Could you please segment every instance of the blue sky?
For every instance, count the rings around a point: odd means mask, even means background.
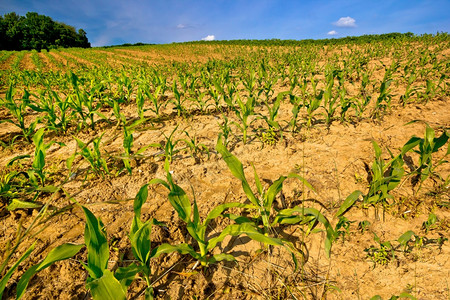
[[[100,46],[127,43],[167,43],[209,39],[223,40],[240,39],[315,39],[395,32],[412,32],[416,34],[442,32],[450,32],[450,0],[417,0],[367,1],[345,0],[341,1],[301,0],[202,0],[196,1],[164,0],[25,0],[0,0],[0,15],[14,11],[20,15],[25,15],[29,10],[49,16],[53,19],[85,30],[92,46]]]

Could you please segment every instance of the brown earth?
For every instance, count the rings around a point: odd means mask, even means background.
[[[312,233],[307,236],[297,227],[284,227],[274,233],[293,242],[298,248],[307,248],[308,258],[296,271],[289,253],[281,248],[270,248],[260,252],[261,245],[243,236],[226,240],[214,251],[232,253],[237,261],[221,263],[202,269],[192,258],[173,253],[154,260],[152,280],[157,297],[163,299],[278,299],[368,299],[377,294],[384,299],[407,292],[419,299],[450,299],[450,245],[448,241],[439,246],[433,239],[449,237],[450,215],[448,204],[450,193],[448,184],[442,188],[439,181],[428,180],[417,194],[408,179],[393,192],[395,197],[384,210],[353,208],[345,215],[352,223],[347,234],[333,244],[331,258],[326,258],[323,250],[324,232]],[[365,119],[354,124],[335,121],[329,128],[320,123],[294,134],[288,132],[273,146],[265,144],[254,133],[245,146],[235,126],[229,149],[242,162],[248,181],[256,192],[252,163],[266,188],[281,176],[294,172],[300,174],[315,188],[315,192],[305,188],[299,180],[289,179],[285,181],[282,194],[277,200],[277,208],[300,206],[319,208],[335,227],[338,220],[333,216],[346,197],[356,190],[367,192],[368,185],[366,165],[370,166],[374,159],[373,140],[383,149],[383,157],[388,158],[388,148],[396,155],[401,147],[413,136],[424,137],[425,125],[421,122],[404,125],[413,120],[425,121],[440,135],[443,129],[450,130],[450,99],[446,97],[425,104],[395,105],[390,113],[380,120]],[[132,176],[122,173],[102,179],[86,174],[88,165],[78,158],[75,163],[77,170],[63,187],[64,191],[49,196],[43,201],[51,201],[52,209],[68,209],[35,229],[37,242],[32,258],[21,265],[8,284],[4,299],[13,299],[16,282],[25,270],[42,259],[49,250],[65,242],[84,243],[84,216],[82,210],[71,199],[89,208],[104,223],[111,248],[109,269],[127,265],[133,259],[128,234],[133,216],[133,199],[140,188],[154,178],[165,179],[164,162],[157,149],[151,147],[144,153],[146,158],[135,162]],[[177,127],[174,139],[185,139],[184,129],[210,150],[210,157],[202,153],[197,160],[186,150],[179,151],[170,167],[175,182],[185,190],[191,200],[196,199],[201,217],[223,202],[244,202],[246,198],[239,180],[233,176],[222,158],[214,150],[219,132],[220,114],[195,114],[188,117],[176,117],[168,107],[165,111],[166,118],[135,133],[135,147],[161,142]],[[23,299],[85,299],[90,296],[84,286],[88,275],[79,262],[87,259],[84,249],[72,259],[60,262],[37,274],[31,282]],[[143,206],[143,219],[155,218],[168,226],[164,227],[154,226],[152,236],[153,244],[192,242],[184,226],[167,200],[167,190],[162,186],[150,185],[148,201]],[[430,242],[407,253],[397,251],[394,259],[386,265],[374,264],[364,250],[376,245],[374,233],[383,241],[394,242],[410,229]],[[3,230],[0,236],[0,251],[4,251],[7,241],[13,240],[19,226],[26,228],[37,214],[37,210],[23,210],[8,212],[4,206],[0,212]],[[77,147],[72,136],[51,136],[54,141],[63,142],[66,146],[53,145],[48,154],[48,169],[68,177],[65,162]],[[82,132],[76,136],[84,142],[103,132],[102,145],[110,154],[120,155],[122,147],[121,131],[107,124],[101,130]],[[33,146],[19,143],[1,151],[0,167],[19,154],[33,154]],[[142,299],[146,282],[142,278],[135,281],[129,289],[131,299]],[[440,221],[438,226],[426,233],[422,226],[432,211]],[[128,50],[118,51],[135,55],[132,59],[147,60],[158,55]],[[218,219],[209,229],[211,236],[218,233],[230,222]],[[292,106],[285,102],[280,108],[279,119],[289,121]],[[17,130],[11,125],[3,122],[0,132],[2,138]],[[450,175],[450,163],[440,165],[437,171],[445,179]],[[364,231],[357,228],[360,221],[370,221],[370,226]],[[111,169],[119,168],[120,160],[110,160]],[[133,107],[124,107],[129,116],[135,114]],[[234,113],[228,112],[229,121],[237,121]],[[16,258],[26,250],[24,246],[17,250]],[[160,54],[165,59],[172,59],[174,54]],[[434,155],[442,158],[446,148]],[[181,141],[177,149],[184,148]]]

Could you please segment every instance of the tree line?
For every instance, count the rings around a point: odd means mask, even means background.
[[[449,34],[445,32],[439,32],[434,35],[430,34],[415,35],[414,33],[410,32],[403,33],[393,32],[394,33],[375,34],[356,36],[349,36],[340,38],[318,39],[286,40],[276,39],[252,40],[225,40],[203,41],[192,41],[187,43],[197,44],[238,45],[267,46],[295,46],[318,45],[332,45],[355,44],[364,44],[384,41],[387,40],[410,40],[436,36],[440,37],[444,40],[448,40]]]
[[[86,32],[82,29],[76,30],[74,27],[63,23],[54,21],[50,17],[33,12],[29,12],[24,16],[20,16],[14,12],[0,16],[0,50],[30,50],[35,49],[39,51],[43,49],[49,49],[63,47],[78,47],[89,48],[90,44],[86,36]]]

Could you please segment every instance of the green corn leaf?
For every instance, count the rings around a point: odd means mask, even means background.
[[[114,276],[121,284],[124,291],[126,291],[133,281],[137,273],[141,271],[142,267],[136,265],[136,264],[132,263],[132,264],[126,267],[120,267],[115,271]]]
[[[123,287],[119,280],[115,278],[113,273],[107,269],[103,271],[103,275],[99,278],[95,279],[92,281],[86,284],[86,286],[90,291],[93,298],[97,300],[115,300],[126,299],[126,291],[124,291]]]
[[[433,145],[433,141],[435,137],[435,133],[433,129],[427,124],[425,134],[425,140],[426,144],[431,145]]]
[[[168,184],[161,180],[153,180],[149,183],[161,183],[169,189],[169,193],[168,197],[169,201],[174,208],[180,218],[186,223],[190,222],[191,218],[191,204],[184,190],[173,182],[171,175],[169,171],[169,165],[166,159],[166,165],[165,167],[167,172],[167,176]]]
[[[227,203],[216,206],[213,210],[212,209],[204,221],[204,225],[206,226],[210,220],[214,219],[220,216],[227,209],[236,207],[237,208],[241,208],[254,209],[255,207],[254,205],[244,204],[243,203],[231,202],[232,203]]]
[[[106,234],[104,227],[100,219],[97,219],[86,207],[82,206],[86,217],[85,236],[85,242],[88,252],[88,268],[93,272],[89,272],[91,277],[95,279],[102,277],[103,273],[106,269],[109,258],[109,249],[107,241]]]
[[[439,150],[439,148],[440,148],[446,144],[449,138],[449,134],[445,131],[439,138],[435,138],[434,141],[434,145],[432,151],[433,153]]]
[[[417,137],[413,137],[402,147],[401,154],[402,156],[406,153],[408,152],[419,144],[422,140],[422,139]]]
[[[151,249],[151,242],[150,238],[152,226],[152,223],[149,221],[143,224],[135,234],[133,234],[131,241],[133,252],[137,257],[136,258],[143,264],[148,267],[150,267]]]
[[[182,188],[175,184],[174,184],[171,189],[168,196],[169,200],[169,201],[174,208],[178,214],[178,215],[183,221],[187,223],[190,222],[191,212],[191,205],[189,200],[186,194]]]
[[[289,178],[295,178],[301,181],[305,186],[311,190],[311,191],[316,192],[315,188],[305,179],[301,176],[297,174],[293,173],[290,174],[286,177]]]
[[[6,287],[6,285],[9,280],[14,272],[20,264],[21,263],[27,258],[29,257],[31,253],[34,249],[36,243],[33,243],[19,259],[8,271],[0,281],[0,297],[2,297],[4,290]]]
[[[187,244],[181,244],[173,246],[174,245],[166,244],[166,243],[158,246],[152,249],[151,256],[152,257],[157,258],[162,254],[168,253],[177,252],[181,254],[189,254],[193,257],[197,259],[200,259],[200,255],[195,251],[193,247]]]
[[[195,197],[195,194],[193,193],[194,194],[194,198],[193,213],[193,221],[192,223],[197,227],[201,226],[200,225],[200,217],[197,204]]]
[[[342,215],[349,209],[350,209],[362,194],[362,192],[358,190],[357,190],[352,193],[346,198],[336,214],[335,217],[338,217]]]
[[[33,169],[37,170],[41,170],[44,168],[45,164],[45,156],[42,150],[38,150],[37,154],[34,159],[32,165]]]
[[[48,254],[42,262],[32,267],[25,272],[20,279],[17,285],[16,294],[16,299],[20,299],[24,294],[30,280],[36,273],[46,268],[55,262],[68,259],[72,257],[79,252],[84,245],[79,245],[68,243],[59,246],[49,252]]]
[[[9,205],[7,207],[8,210],[11,211],[18,209],[29,209],[38,208],[42,207],[42,204],[32,202],[24,201],[16,199],[13,199]]]
[[[40,149],[43,144],[43,137],[45,130],[45,128],[40,128],[34,135],[32,139],[37,149]]]
[[[253,163],[252,165],[254,172],[255,181],[258,193],[260,194],[258,195],[263,195],[263,188],[255,167]]]
[[[156,179],[152,179],[149,183],[150,184],[160,184],[167,188],[169,191],[170,189],[170,188],[169,184],[165,181],[161,179],[155,178]]]
[[[410,230],[411,231],[408,231],[403,234],[398,238],[398,242],[402,245],[406,245],[411,239],[413,235],[414,237],[414,232]]]
[[[140,218],[142,205],[145,203],[148,197],[148,184],[146,184],[142,186],[136,195],[135,198],[133,206],[135,215],[138,218]]]
[[[372,141],[373,147],[375,151],[375,155],[377,159],[378,158],[380,157],[382,152],[380,147],[378,145],[373,139]]]
[[[315,220],[323,224],[327,232],[327,236],[324,243],[325,243],[324,249],[327,256],[329,258],[331,253],[331,249],[332,243],[335,237],[335,233],[333,228],[325,216],[316,209],[314,208],[305,208],[296,206],[296,207],[288,209],[281,210],[275,218],[272,226],[279,224],[292,224],[290,219],[294,213],[298,213],[301,216],[309,217],[310,216],[314,217]]]
[[[12,166],[15,161],[27,158],[29,158],[32,156],[28,155],[20,155],[18,156],[17,156],[10,160],[7,164],[7,166]]]
[[[208,251],[214,248],[218,244],[216,243],[222,242],[225,237],[230,236],[238,236],[244,234],[250,238],[257,241],[265,244],[278,246],[284,244],[280,239],[272,238],[260,233],[251,223],[243,223],[241,224],[235,224],[229,225],[223,230],[219,236],[213,238],[208,241],[207,249]]]
[[[227,150],[222,141],[222,137],[219,136],[216,147],[216,149],[222,156],[222,157],[228,166],[233,175],[240,180],[241,180],[243,189],[251,203],[255,205],[259,206],[258,200],[253,193],[247,181],[243,170],[243,166],[241,162]]]
[[[39,186],[36,190],[47,193],[54,193],[58,191],[59,189],[60,191],[60,187],[55,186],[51,185],[47,185],[49,186],[40,187]]]
[[[236,260],[233,255],[224,253],[220,253],[220,254],[213,255],[213,256],[208,258],[207,263],[210,264],[214,264],[216,263],[224,260],[229,261],[236,261]]]
[[[282,176],[272,184],[269,188],[267,192],[266,196],[264,200],[264,207],[267,211],[271,209],[273,202],[277,194],[282,190],[284,180],[288,177]]]

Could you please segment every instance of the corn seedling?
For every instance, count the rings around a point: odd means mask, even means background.
[[[196,136],[191,137],[187,131],[184,131],[187,137],[187,139],[183,139],[183,140],[187,146],[192,157],[195,159],[196,163],[200,163],[200,159],[199,155],[202,153],[206,153],[209,160],[210,153],[208,148],[205,144],[199,143]]]
[[[19,101],[14,100],[14,96],[15,92],[11,85],[6,92],[5,97],[0,104],[8,109],[13,118],[9,119],[0,120],[0,124],[6,122],[10,123],[18,127],[21,131],[22,136],[24,137],[27,142],[31,142],[31,138],[34,134],[35,129],[37,124],[40,122],[40,118],[36,118],[30,125],[26,125],[25,121],[25,117],[27,113],[27,109],[31,103],[30,94],[29,92],[25,90],[22,99],[17,100]]]
[[[303,106],[306,107],[307,117],[307,127],[311,127],[314,118],[314,114],[317,109],[321,107],[322,99],[323,101],[324,90],[319,90],[321,91],[317,92],[317,81],[315,81],[313,77],[311,80],[313,88],[313,95],[309,96],[309,102],[307,98],[304,101]]]
[[[290,102],[292,105],[292,117],[289,123],[292,132],[296,132],[298,128],[297,121],[298,123],[298,115],[300,112],[301,107],[302,109],[303,103],[302,98],[298,96],[292,95],[294,94],[289,94],[290,98]]]
[[[143,274],[147,285],[145,296],[146,299],[153,299],[153,289],[151,280],[152,272],[150,263],[152,258],[156,258],[165,253],[169,253],[177,251],[181,253],[186,253],[184,246],[172,246],[168,244],[163,244],[152,249],[151,246],[151,235],[152,225],[165,225],[153,219],[152,219],[144,223],[141,219],[141,212],[142,206],[148,198],[148,184],[144,184],[136,195],[134,202],[134,213],[135,213],[130,230],[129,236],[131,243],[133,254],[138,261],[137,270]]]
[[[272,106],[267,102],[269,101],[264,101],[265,105],[268,110],[269,114],[269,116],[262,116],[262,117],[267,123],[269,128],[268,132],[276,132],[280,134],[282,139],[282,133],[281,128],[279,122],[275,120],[278,114],[279,109],[282,101],[285,95],[289,94],[291,92],[281,92],[277,95],[276,99],[272,105]]]
[[[435,131],[427,124],[424,138],[413,137],[402,147],[402,155],[411,150],[415,153],[419,155],[418,166],[412,172],[410,175],[414,175],[413,179],[413,183],[416,183],[420,181],[419,190],[424,180],[431,176],[432,177],[438,178],[442,181],[444,181],[436,171],[435,171],[438,166],[447,162],[445,159],[450,153],[450,143],[447,150],[441,159],[434,164],[432,155],[435,153],[448,142],[450,135],[447,131],[443,132],[440,137],[435,137]],[[410,124],[417,121],[408,122]],[[417,145],[419,149],[414,149]]]
[[[382,243],[380,239],[374,232],[374,239],[376,243],[377,241],[378,246],[373,246],[373,245],[368,248],[364,250],[367,254],[366,254],[368,258],[370,258],[374,264],[374,268],[377,265],[386,265],[390,262],[395,259],[395,253],[393,245],[389,241],[383,242]]]
[[[399,66],[398,62],[394,61],[389,68],[385,65],[385,74],[379,88],[379,94],[376,100],[375,107],[371,114],[372,118],[380,119],[391,107],[391,100],[393,96],[389,88],[393,80],[392,76]]]
[[[224,145],[227,146],[229,142],[229,138],[231,133],[232,133],[232,130],[230,126],[229,121],[227,116],[223,114],[222,116],[223,118],[223,123],[218,123],[220,129],[220,133],[219,133],[223,138]]]
[[[325,252],[329,258],[332,243],[335,238],[335,233],[328,220],[317,210],[313,208],[298,207],[284,209],[276,212],[273,206],[276,196],[281,192],[284,180],[288,178],[294,178],[298,179],[306,186],[312,190],[314,190],[312,186],[303,178],[296,174],[292,173],[287,176],[282,176],[278,179],[265,191],[253,165],[256,186],[258,194],[254,194],[245,176],[242,163],[226,149],[219,135],[216,149],[222,156],[227,165],[234,176],[241,181],[243,189],[250,203],[246,209],[257,211],[256,216],[253,221],[247,218],[240,218],[241,222],[247,222],[256,226],[262,225],[261,232],[266,236],[268,236],[272,228],[279,224],[294,224],[307,225],[311,226],[307,233],[319,222],[325,227],[327,236],[325,240]]]
[[[89,164],[93,173],[98,176],[105,177],[105,175],[111,175],[105,158],[102,154],[100,148],[100,144],[103,134],[93,139],[86,143],[75,137],[74,137],[81,152],[75,152],[72,158],[67,162],[71,162],[70,163],[69,170],[76,154],[80,154]],[[92,150],[88,145],[92,143]]]
[[[352,108],[355,110],[355,115],[358,120],[362,119],[363,115],[371,101],[372,97],[368,89],[368,86],[370,82],[369,75],[366,73],[362,75],[362,76],[360,92],[360,96],[353,98],[353,100],[351,103]]]
[[[176,154],[183,150],[183,148],[175,149],[178,143],[179,143],[183,140],[181,139],[175,140],[174,141],[173,136],[176,131],[178,127],[177,125],[168,137],[163,132],[163,134],[165,138],[164,144],[159,143],[155,143],[150,145],[151,147],[155,147],[163,149],[162,153],[166,161],[167,160],[170,164]]]
[[[39,103],[34,103],[29,105],[29,107],[38,112],[44,112],[45,114],[44,119],[46,123],[47,128],[56,132],[61,131],[66,133],[71,121],[71,117],[69,113],[69,96],[62,100],[55,91],[49,91],[47,94],[43,92],[40,96],[40,100]]]
[[[184,104],[185,100],[184,96],[178,89],[176,80],[173,81],[172,90],[173,94],[175,99],[172,102],[174,105],[177,112],[177,115],[180,116],[185,112]]]
[[[210,221],[219,217],[224,217],[223,212],[229,208],[236,207],[245,207],[245,204],[237,203],[228,203],[217,206],[211,211],[203,221],[201,221],[196,200],[194,199],[193,207],[184,190],[173,182],[172,176],[169,170],[169,165],[167,160],[165,166],[167,182],[161,179],[155,179],[150,182],[152,184],[160,184],[166,187],[169,191],[168,199],[182,221],[185,222],[187,230],[191,236],[196,242],[201,252],[197,252],[190,244],[180,244],[176,246],[178,252],[183,253],[187,253],[200,262],[202,266],[207,266],[223,260],[234,261],[235,259],[231,254],[222,253],[213,255],[209,253],[213,249],[228,236],[237,236],[245,234],[252,239],[269,245],[282,246],[283,242],[281,240],[269,237],[260,233],[251,223],[231,224],[224,228],[218,236],[209,239],[206,233]]]
[[[325,111],[324,115],[325,117],[325,122],[328,127],[332,123],[333,117],[338,106],[337,100],[338,98],[333,92],[334,81],[335,77],[339,77],[340,70],[330,70],[325,74],[326,82],[325,90],[323,94],[323,107]]]
[[[355,222],[350,220],[344,216],[340,216],[339,219],[338,223],[336,224],[335,229],[336,239],[342,238],[342,242],[344,243],[345,239],[346,236],[350,234],[350,224]]]
[[[139,270],[135,264],[132,264],[127,267],[119,268],[113,272],[107,269],[109,258],[109,248],[105,229],[103,224],[100,219],[96,218],[93,213],[89,211],[86,207],[82,207],[86,218],[85,233],[85,244],[88,252],[86,264],[82,263],[84,267],[88,272],[89,276],[86,283],[86,288],[89,289],[91,294],[94,299],[126,299],[127,290]]]
[[[402,154],[395,157],[393,157],[391,153],[391,160],[386,164],[381,157],[382,151],[376,142],[372,141],[375,152],[375,159],[370,170],[369,192],[365,195],[360,191],[355,191],[346,198],[336,214],[336,217],[341,216],[357,202],[360,198],[362,196],[363,207],[374,206],[376,210],[376,214],[378,217],[378,205],[382,205],[384,207],[389,204],[388,199],[392,199],[393,197],[390,193],[393,189],[399,185],[404,173]]]
[[[237,94],[236,100],[239,106],[239,109],[235,108],[235,113],[238,118],[240,122],[241,123],[235,122],[233,122],[243,134],[243,143],[246,144],[248,135],[248,131],[249,127],[252,122],[248,118],[254,114],[255,99],[251,97],[247,98],[247,102],[246,100],[245,104]]]
[[[40,192],[50,192],[55,188],[51,186],[45,187],[47,179],[47,174],[44,169],[46,163],[45,160],[47,150],[56,142],[52,141],[48,143],[44,143],[44,138],[45,128],[42,128],[37,131],[33,137],[33,141],[35,145],[35,151],[32,163],[31,168],[24,172],[19,173],[15,172],[9,173],[8,179],[8,183],[12,183],[12,185],[8,184],[3,187],[9,191],[17,191],[18,186],[26,189],[22,190],[27,193],[37,191],[31,202],[20,200],[14,197],[8,206],[9,211],[21,208],[37,208],[43,206],[33,201],[38,197]],[[8,164],[9,167],[16,161],[31,157],[28,155],[20,155],[13,158]],[[19,180],[19,175],[23,175],[25,181]]]
[[[132,127],[126,127],[126,126],[123,128],[124,132],[123,147],[125,151],[121,157],[125,167],[129,174],[130,176],[132,173],[132,168],[130,162],[131,159],[136,159],[146,150],[150,147],[150,145],[142,147],[136,151],[132,151],[134,138],[133,135]]]

